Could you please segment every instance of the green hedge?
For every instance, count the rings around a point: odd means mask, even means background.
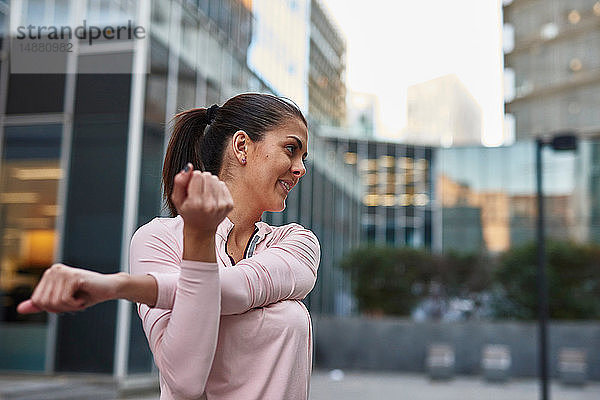
[[[600,245],[586,245],[553,241],[546,244],[547,264],[546,268],[548,284],[550,319],[600,319]],[[494,277],[495,300],[493,306],[496,318],[533,319],[537,317],[538,308],[537,269],[537,248],[534,242],[511,249],[500,257]]]
[[[354,294],[361,312],[394,315],[409,315],[412,309],[417,303],[428,295],[430,286],[436,284],[443,288],[443,293],[448,296],[464,296],[482,291],[489,287],[491,277],[488,260],[482,255],[451,253],[441,256],[432,254],[426,251],[407,247],[399,248],[368,245],[356,249],[345,255],[340,264],[343,270],[351,274]]]
[[[453,297],[474,298],[482,294],[489,294],[492,315],[498,318],[533,319],[537,317],[536,249],[535,242],[509,249],[506,253],[494,257],[482,254],[451,252],[439,255],[433,254],[426,250],[365,245],[350,252],[339,263],[342,269],[351,275],[354,295],[358,303],[359,312],[367,313],[408,316],[416,304],[428,296],[430,288],[435,285],[441,288],[441,295],[446,298]],[[600,319],[600,246],[560,242],[548,242],[547,246],[550,316],[554,319]]]

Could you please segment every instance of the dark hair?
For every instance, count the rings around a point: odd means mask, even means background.
[[[170,198],[173,188],[175,175],[185,167],[188,162],[192,163],[195,169],[209,172],[215,175],[219,175],[222,166],[224,149],[227,142],[239,129],[245,131],[253,142],[258,142],[262,140],[266,132],[275,128],[286,122],[290,118],[298,118],[307,126],[306,120],[297,105],[288,99],[268,94],[254,93],[244,93],[231,98],[220,107],[211,107],[211,112],[206,108],[191,109],[177,114],[173,119],[174,123],[171,137],[166,152],[163,168],[163,195],[172,216],[177,216],[177,211]],[[209,123],[209,113],[212,119]]]

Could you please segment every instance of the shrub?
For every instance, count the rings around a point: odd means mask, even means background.
[[[550,319],[596,319],[600,317],[600,247],[596,245],[583,245],[566,242],[549,241],[546,246],[547,260],[546,272],[548,283],[549,309]],[[537,248],[534,242],[508,250],[501,258],[495,276],[497,284],[495,300],[492,305],[495,317],[523,319],[535,319],[538,314],[537,259]]]

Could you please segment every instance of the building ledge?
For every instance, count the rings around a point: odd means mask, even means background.
[[[542,37],[538,33],[515,41],[515,45],[513,50],[504,54],[507,58],[521,53],[528,52],[533,48],[547,45],[569,39],[584,34],[597,31],[600,27],[600,18],[592,15],[592,16],[582,19],[582,21],[575,25],[564,24],[559,27],[559,33],[555,37],[546,39]]]
[[[537,99],[542,96],[550,96],[564,92],[569,90],[594,84],[600,82],[600,69],[595,69],[593,70],[577,72],[572,75],[571,79],[567,79],[557,83],[534,89],[530,92],[524,95],[517,96],[509,102],[505,102],[510,108],[510,105],[528,101],[533,99]]]

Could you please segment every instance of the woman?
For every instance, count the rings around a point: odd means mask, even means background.
[[[301,301],[314,286],[320,255],[319,242],[313,233],[296,224],[274,227],[260,221],[263,211],[283,211],[288,193],[305,173],[304,163],[308,141],[307,123],[299,109],[281,98],[264,94],[241,94],[230,99],[223,106],[189,110],[177,115],[163,169],[164,194],[173,218],[156,218],[139,229],[132,238],[130,256],[130,274],[103,275],[58,264],[48,269],[30,299],[19,306],[21,312],[49,311],[56,312],[78,310],[108,299],[123,298],[138,302],[138,312],[160,373],[161,399],[200,398],[204,392],[209,399],[307,399],[312,359],[312,340],[310,316]]]

